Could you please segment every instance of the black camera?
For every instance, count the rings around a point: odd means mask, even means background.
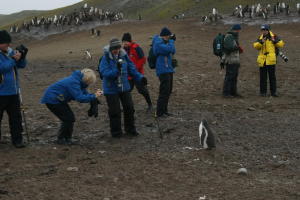
[[[27,48],[22,44],[18,46],[17,45],[16,50],[21,53],[21,59],[25,59],[28,52],[28,48]]]
[[[123,59],[118,59],[117,62],[117,67],[120,72],[122,68],[122,66],[123,62],[124,63]]]
[[[174,34],[173,33],[170,37],[170,39],[174,40],[175,42],[176,40],[176,35]]]

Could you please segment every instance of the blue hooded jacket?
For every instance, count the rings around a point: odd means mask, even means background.
[[[172,64],[172,57],[175,53],[176,51],[174,43],[174,40],[170,39],[167,44],[161,37],[160,37],[157,35],[155,35],[152,42],[153,46],[153,52],[156,57],[157,55],[156,66],[156,73],[158,77],[161,74],[169,73],[173,73],[175,72],[173,67]]]
[[[135,66],[128,56],[125,50],[121,49],[117,59],[109,51],[109,46],[104,47],[104,55],[99,65],[99,70],[103,77],[103,89],[104,95],[109,94],[116,94],[124,92],[130,91],[130,85],[128,80],[128,76],[132,76],[134,80],[139,81],[142,79],[143,75],[137,71]],[[120,72],[117,68],[117,60],[119,60],[119,59],[123,59],[121,70]]]
[[[16,61],[12,58],[10,57],[14,55],[14,51],[10,48],[9,47],[8,53],[5,53],[0,51],[0,75],[2,79],[2,82],[0,82],[0,96],[17,95],[19,92],[19,85],[17,69],[20,68],[25,68],[27,63],[26,60],[22,59],[23,60]]]
[[[46,104],[58,104],[70,102],[71,100],[75,100],[81,103],[87,103],[95,99],[96,98],[95,94],[89,94],[86,89],[87,85],[82,81],[83,75],[80,70],[77,70],[72,73],[72,75],[65,78],[49,86],[46,90],[41,100],[41,103]]]

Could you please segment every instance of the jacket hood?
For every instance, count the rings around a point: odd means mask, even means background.
[[[106,45],[103,49],[103,54],[108,54],[110,59],[113,60],[113,56],[111,52],[109,50],[109,45]],[[124,57],[127,53],[126,52],[122,47],[120,50],[119,56],[122,57]]]
[[[88,85],[82,81],[83,75],[80,70],[77,70],[73,72],[71,76],[77,80],[79,80],[80,81],[81,87],[86,88],[88,87]]]

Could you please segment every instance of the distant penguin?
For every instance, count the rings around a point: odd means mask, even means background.
[[[204,119],[203,119],[200,124],[199,127],[199,131],[200,145],[205,149],[209,150],[215,148],[216,148],[215,141],[213,133],[209,127],[207,121]]]

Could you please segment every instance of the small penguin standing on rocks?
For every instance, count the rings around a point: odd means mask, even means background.
[[[207,121],[204,119],[203,119],[200,124],[199,127],[199,131],[200,145],[205,149],[210,150],[214,148],[216,148],[215,142],[214,135],[210,128],[209,127]]]

